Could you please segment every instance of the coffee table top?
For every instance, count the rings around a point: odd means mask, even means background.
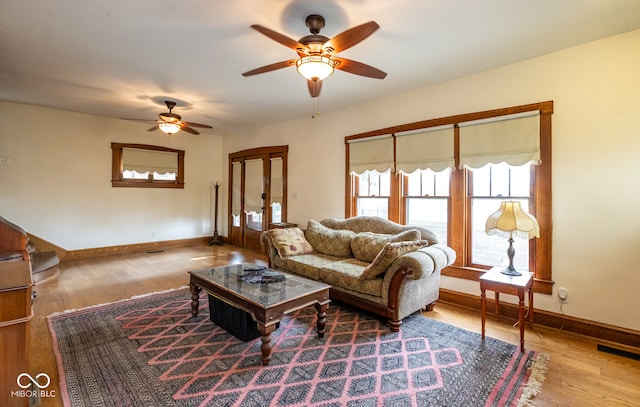
[[[242,276],[253,272],[257,268],[263,267],[255,264],[244,263],[210,268],[189,272],[193,278],[203,280],[227,291],[233,292],[235,296],[243,298],[252,303],[268,307],[281,303],[288,302],[296,298],[320,291],[330,289],[329,285],[264,267],[264,271],[280,273],[285,277],[283,281],[267,283],[252,283],[243,281]]]

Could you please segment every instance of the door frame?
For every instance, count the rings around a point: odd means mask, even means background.
[[[282,182],[283,194],[281,206],[281,221],[286,223],[287,217],[287,165],[288,145],[248,149],[229,154],[229,169],[228,173],[229,179],[228,210],[229,239],[231,244],[251,249],[262,251],[260,240],[261,233],[268,228],[272,222],[269,207],[271,200],[271,158],[282,158]],[[263,204],[262,231],[257,231],[246,227],[245,198],[245,190],[246,160],[262,159],[263,167],[262,185],[263,189]],[[233,163],[240,163],[241,167],[240,192],[240,226],[233,226],[233,198],[234,192]]]

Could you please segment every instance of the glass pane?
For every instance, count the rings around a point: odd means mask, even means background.
[[[271,222],[274,223],[278,223],[282,222],[282,218],[281,205],[280,203],[275,202],[271,204]]]
[[[379,196],[390,196],[390,187],[391,171],[389,170],[385,172],[380,174],[379,179],[380,177],[380,183]]]
[[[422,196],[421,189],[421,170],[417,170],[412,173],[405,176],[407,180],[407,189],[405,192],[405,196]]]
[[[281,211],[283,200],[283,160],[280,156],[276,158],[271,158],[271,168],[270,197],[271,201],[269,205],[271,209],[271,217],[270,222],[274,223],[278,223],[282,221],[282,216]]]
[[[485,229],[486,220],[493,213],[498,210],[502,201],[501,199],[492,199],[474,198],[472,201],[472,230],[471,234],[472,244],[472,263],[475,264],[491,266],[508,266],[508,261],[507,250],[509,245],[508,240],[499,236],[490,236],[486,234]],[[514,240],[515,255],[514,260],[514,266],[519,269],[528,270],[529,264],[529,241],[525,239],[516,238]],[[528,200],[520,200],[523,210],[528,211]]]
[[[503,163],[496,165],[492,165],[491,174],[491,196],[504,197],[510,196],[509,181],[509,165]]]
[[[511,196],[530,196],[531,170],[531,164],[524,164],[526,165],[515,167],[511,167]]]
[[[447,244],[448,238],[448,199],[444,198],[407,198],[407,225],[419,225],[424,226],[432,230],[436,235],[441,243]]]
[[[371,172],[367,171],[365,173],[359,176],[358,177],[359,184],[358,193],[359,196],[368,196],[370,195],[369,188],[369,181],[370,173]]]
[[[232,200],[231,204],[232,222],[232,226],[236,227],[240,227],[241,201],[241,167],[242,167],[240,162],[233,162],[232,165]]]
[[[435,179],[433,171],[429,170],[422,170],[422,191],[421,196],[434,196],[435,192]]]
[[[156,180],[176,180],[176,178],[177,174],[173,172],[162,173],[154,172],[152,177]]]
[[[262,193],[263,195],[263,159],[245,160],[245,204],[244,209],[246,217],[246,226],[250,229],[259,231],[262,230],[263,202]]]
[[[141,172],[127,170],[123,170],[123,178],[130,179],[149,179],[149,172],[139,173]]]
[[[473,182],[472,185],[473,196],[490,196],[491,174],[491,169],[490,164],[479,169],[471,170]]]
[[[435,196],[449,196],[450,176],[450,169],[446,169],[440,172],[435,173]]]
[[[357,198],[357,216],[376,216],[388,219],[388,198]]]

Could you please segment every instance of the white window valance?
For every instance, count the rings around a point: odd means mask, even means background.
[[[435,172],[439,172],[447,168],[454,168],[455,164],[454,155],[454,130],[453,125],[449,125],[428,129],[422,129],[418,132],[396,134],[396,169],[406,174],[410,174],[419,169],[422,170],[429,169]]]
[[[139,173],[152,173],[156,172],[160,174],[173,173],[177,174],[178,168],[178,158],[175,152],[158,151],[142,149],[129,148],[125,147],[122,154],[123,170],[128,171],[135,171]]]
[[[390,169],[394,168],[394,153],[393,138],[389,136],[354,140],[349,142],[349,172],[357,174],[361,174],[367,171],[371,171],[375,170],[379,172],[384,172]]]
[[[504,116],[493,119],[472,122],[460,123],[460,168],[466,167],[471,168],[480,168],[489,163],[498,163],[505,162],[510,165],[519,166],[528,163],[540,164],[540,120],[539,111],[523,114]]]

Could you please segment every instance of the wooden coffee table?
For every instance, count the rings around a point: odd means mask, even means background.
[[[283,281],[268,283],[253,283],[244,281],[240,277],[256,268],[256,264],[249,264],[245,263],[211,268],[195,271],[190,271],[190,288],[192,296],[191,311],[193,317],[198,316],[199,300],[199,294],[201,290],[224,302],[249,313],[256,323],[261,335],[262,365],[268,365],[271,358],[271,335],[284,315],[308,306],[314,305],[317,311],[317,332],[319,339],[324,337],[326,321],[326,313],[329,303],[329,285],[278,271],[285,277]],[[268,271],[276,271],[267,268]]]

